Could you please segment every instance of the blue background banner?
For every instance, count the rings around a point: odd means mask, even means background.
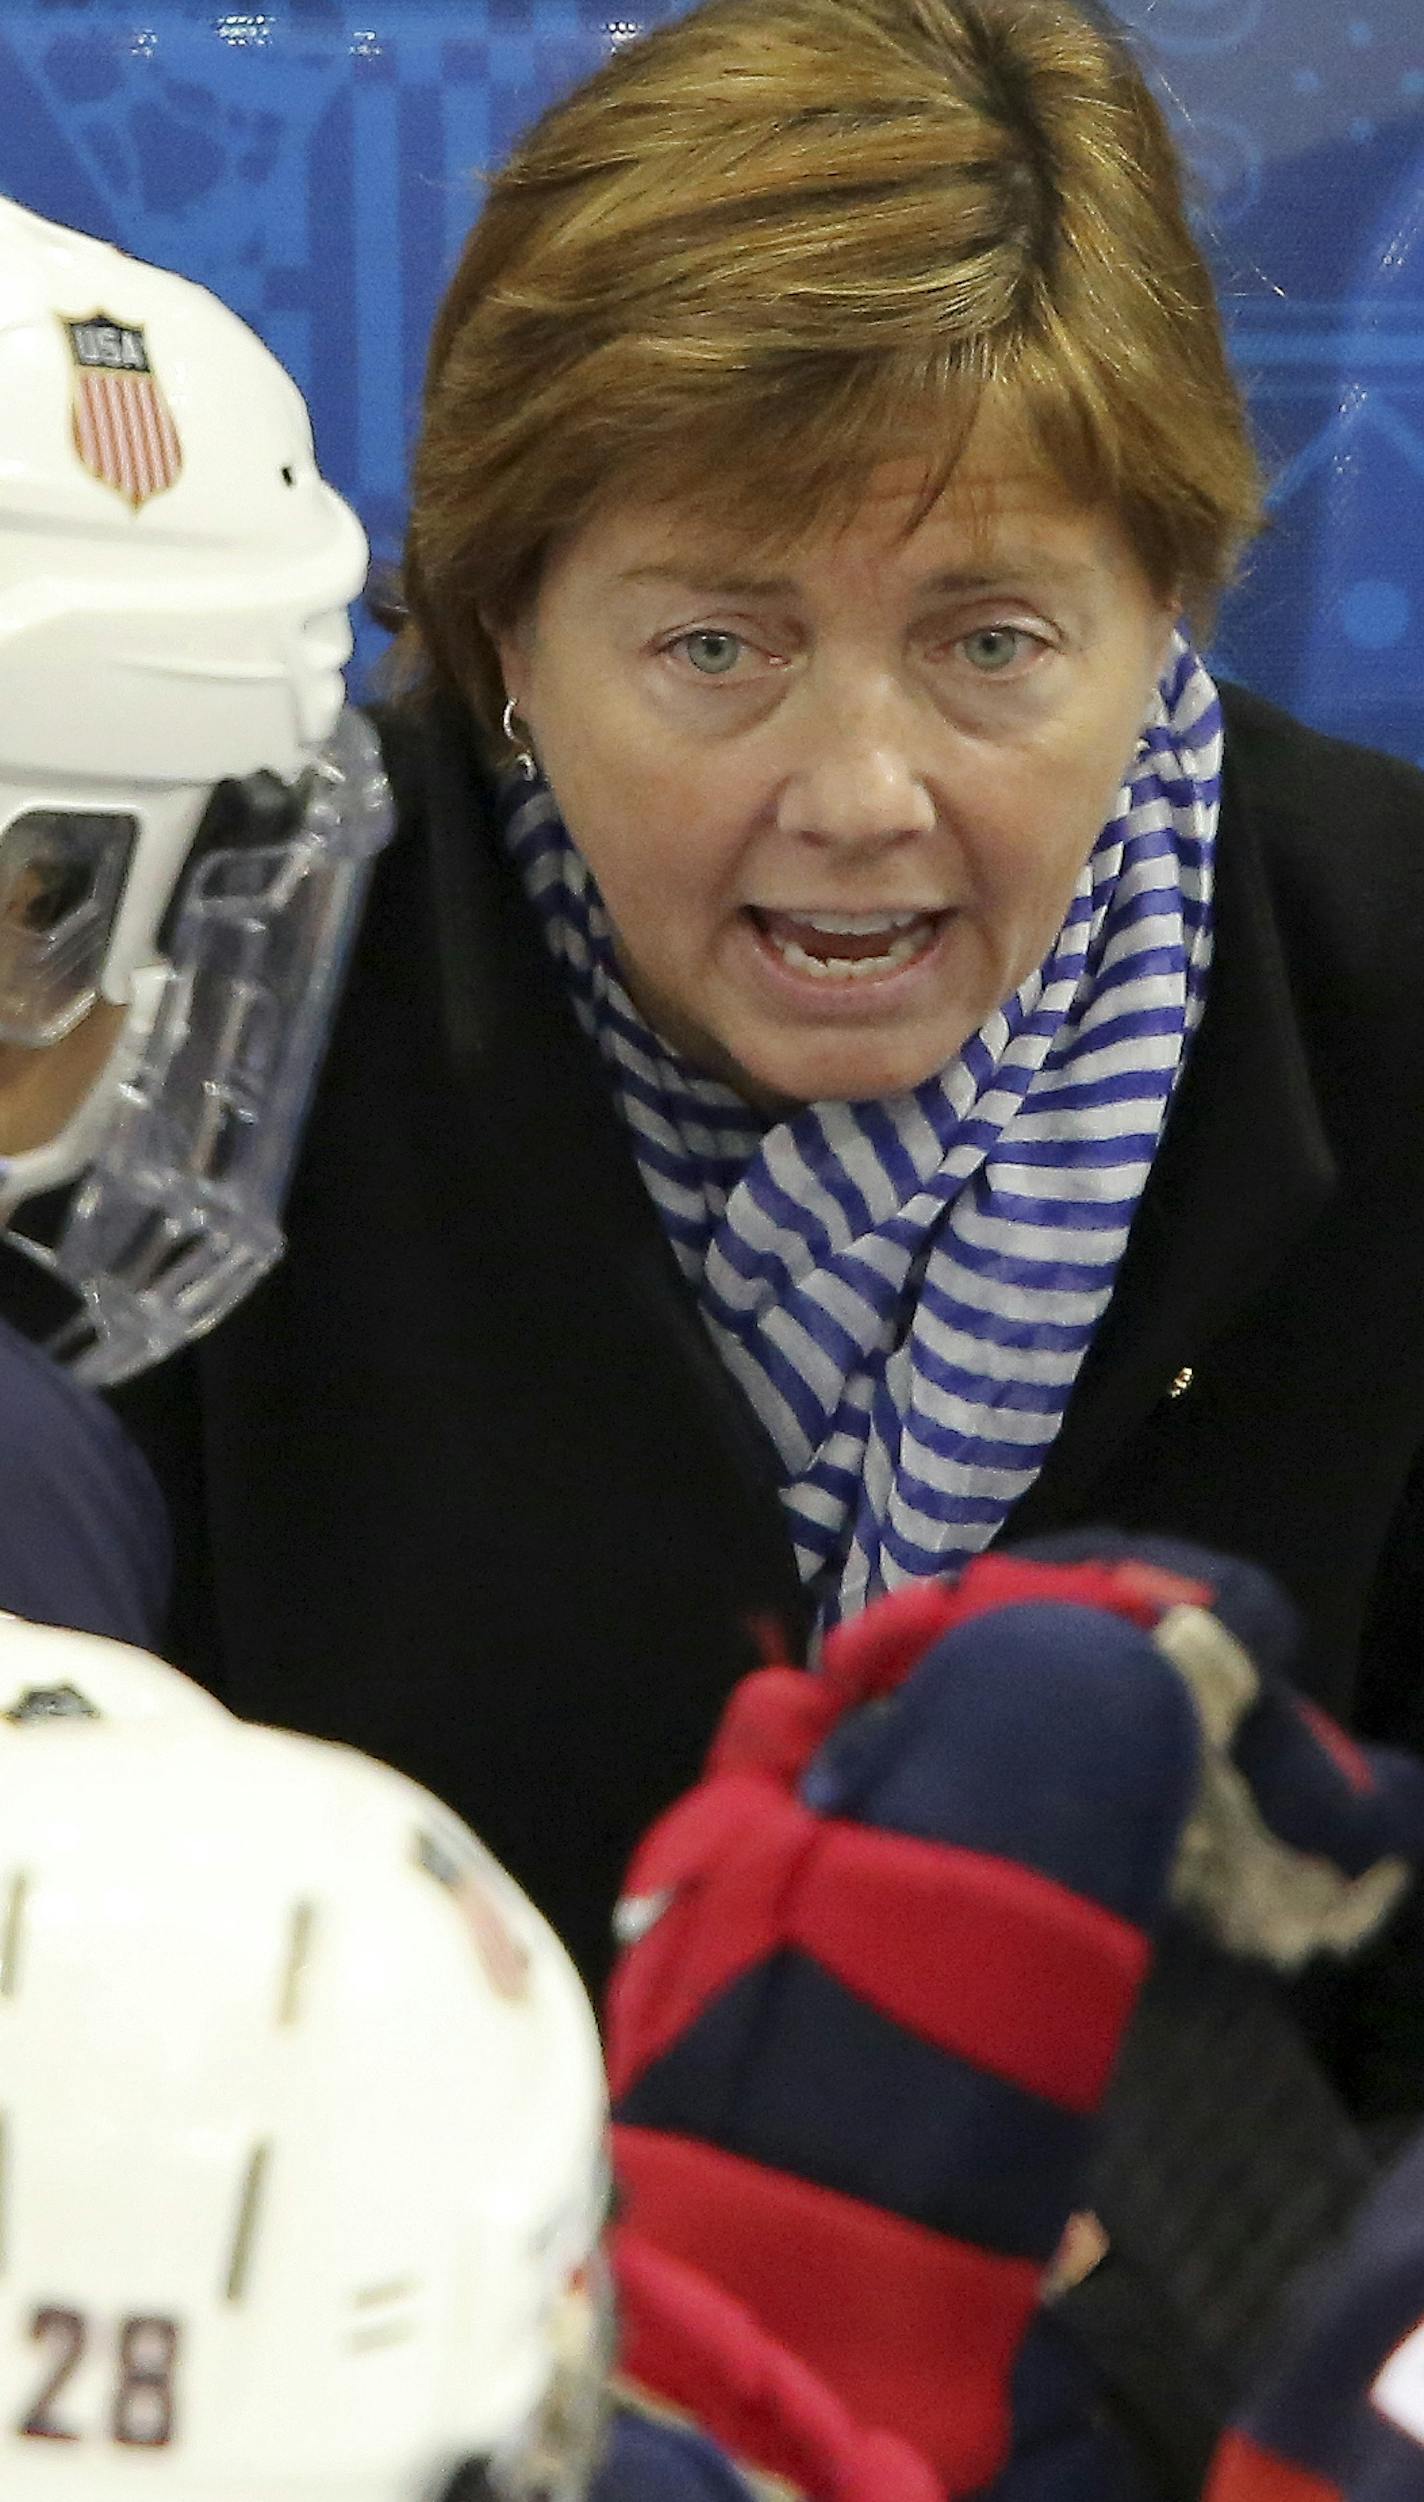
[[[430,315],[478,200],[481,177],[538,108],[666,8],[606,0],[280,0],[238,9],[183,0],[7,0],[0,18],[0,186],[42,213],[100,234],[211,285],[268,339],[310,399],[323,467],[360,509],[380,557],[399,548],[406,460]],[[1321,725],[1424,760],[1424,4],[1409,0],[1121,0],[1174,117],[1196,177],[1200,213],[1272,480],[1272,527],[1221,619],[1222,665]],[[381,637],[365,629],[361,661],[369,667]]]

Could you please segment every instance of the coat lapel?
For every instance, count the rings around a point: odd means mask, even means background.
[[[663,1488],[659,1535],[711,1546],[731,1558],[788,1644],[800,1643],[807,1621],[804,1597],[778,1494],[775,1451],[716,1354],[637,1169],[624,1128],[516,878],[492,838],[469,842],[471,778],[484,782],[465,727],[449,712],[420,754],[433,889],[432,913],[445,958],[442,1018],[449,1061],[461,1094],[461,1131],[480,1182],[477,1222],[500,1229],[508,1278],[537,1281],[537,1298],[524,1318],[555,1362],[559,1330],[572,1328],[580,1342],[567,1356],[599,1348],[610,1380],[627,1371],[701,1454],[697,1475]]]
[[[1293,1003],[1256,823],[1230,760],[1230,732],[1217,860],[1215,943],[1207,1006],[1132,1228],[1111,1302],[1085,1359],[1058,1436],[1036,1481],[1010,1515],[1004,1534],[1015,1539],[1081,1514],[1097,1478],[1137,1427],[1253,1295],[1330,1198],[1337,1170],[1321,1119]]]

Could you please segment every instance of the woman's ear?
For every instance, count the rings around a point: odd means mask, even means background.
[[[1155,646],[1148,646],[1152,656],[1152,675],[1154,683],[1160,683],[1169,666],[1174,636],[1180,631],[1190,636],[1190,623],[1184,613],[1180,599],[1170,592],[1158,605],[1158,632]]]
[[[517,699],[528,673],[530,632],[527,615],[513,621],[480,611],[480,622],[497,655],[506,693]]]

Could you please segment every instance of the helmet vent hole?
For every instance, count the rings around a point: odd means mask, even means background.
[[[96,1707],[69,1682],[60,1685],[29,1688],[2,1717],[17,1725],[50,1720],[100,1717]]]
[[[418,2278],[410,2277],[358,2291],[351,2299],[355,2317],[346,2339],[351,2350],[364,2351],[400,2342],[416,2334],[421,2325],[418,2303],[421,2287]]]
[[[269,2144],[259,2143],[252,2151],[242,2180],[224,2289],[225,2299],[234,2304],[243,2298],[249,2278],[270,2154]]]
[[[292,1907],[287,1947],[278,1994],[276,2021],[279,2026],[293,2025],[300,2016],[316,1915],[314,1904],[301,1900]]]
[[[283,483],[289,487],[294,487],[296,482],[296,475],[294,467],[290,464],[283,464],[280,473]]]
[[[14,1998],[18,1993],[23,1934],[29,1894],[29,1878],[18,1873],[12,1880],[0,1930],[0,1998]]]

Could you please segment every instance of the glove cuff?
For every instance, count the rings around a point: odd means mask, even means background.
[[[898,2436],[858,2422],[836,2393],[770,2335],[744,2304],[626,2226],[617,2227],[610,2242],[621,2318],[619,2388],[637,2410],[683,2414],[724,2449],[738,2467],[785,2481],[807,2502],[944,2502],[940,2479],[927,2459]]]
[[[888,2425],[932,2461],[951,2496],[974,2492],[998,2472],[1009,2452],[1011,2367],[1039,2296],[1042,2272],[1035,2261],[992,2254],[879,2209],[693,2140],[624,2124],[614,2128],[615,2164],[629,2230],[736,2293],[762,2329],[833,2389],[854,2416]]]

